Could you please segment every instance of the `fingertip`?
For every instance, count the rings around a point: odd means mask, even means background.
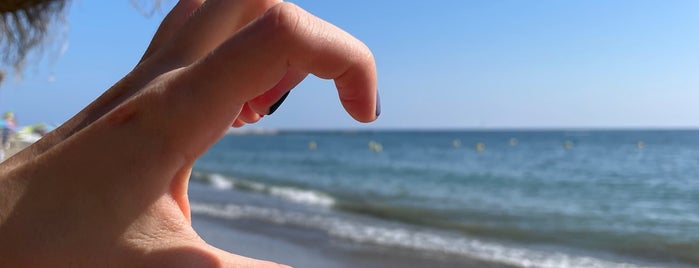
[[[246,123],[250,124],[258,122],[261,118],[259,114],[250,108],[250,106],[246,103],[241,111],[238,116],[238,119],[242,120],[245,124]]]
[[[373,97],[371,100],[349,101],[343,100],[342,105],[352,118],[359,122],[364,123],[370,123],[378,119],[380,112],[380,104],[377,103],[378,100],[374,100]]]
[[[277,101],[271,106],[270,106],[269,110],[268,115],[271,115],[278,109],[288,96],[290,91],[288,91]]]
[[[377,89],[376,96],[376,100],[375,117],[375,121],[381,114],[381,103],[379,91]]]
[[[239,119],[236,119],[233,124],[232,126],[235,128],[240,128],[244,126],[245,124],[245,122]]]
[[[352,116],[356,120],[363,123],[369,123],[375,121],[381,113],[380,99],[378,93],[378,86],[375,60],[373,54],[367,46],[361,42],[357,41],[353,50],[350,63],[345,71],[340,75],[335,78],[335,82],[341,102],[345,108]]]
[[[356,120],[363,123],[369,123],[375,121],[381,113],[380,101],[376,84],[376,78],[375,74],[369,70],[354,69],[337,79],[335,81],[341,103],[347,112]]]
[[[248,102],[251,109],[261,115],[270,115],[278,109],[286,98],[291,90],[295,88],[301,81],[303,81],[308,74],[296,70],[290,69],[278,83],[270,89]]]

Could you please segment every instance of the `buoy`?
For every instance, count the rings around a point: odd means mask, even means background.
[[[315,141],[310,141],[308,144],[308,146],[309,150],[313,150],[312,151],[316,150],[318,145],[317,144]]]
[[[509,141],[509,145],[511,146],[515,146],[518,145],[518,140],[515,138],[511,138]]]
[[[368,144],[369,149],[375,152],[376,153],[380,153],[383,149],[381,144],[375,141],[370,141]]]
[[[476,151],[479,152],[479,153],[484,151],[485,149],[485,144],[483,143],[479,143],[477,144],[476,145]]]
[[[637,149],[641,150],[645,148],[645,143],[643,141],[639,141],[638,143],[637,141]]]
[[[572,141],[565,141],[564,146],[566,150],[571,150],[573,148],[574,144]]]
[[[458,148],[462,146],[462,144],[461,140],[457,139],[456,139],[452,141],[452,145],[454,148]]]

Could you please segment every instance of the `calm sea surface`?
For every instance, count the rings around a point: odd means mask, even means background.
[[[229,219],[250,218],[317,229],[337,238],[359,243],[470,257],[520,266],[550,267],[699,266],[699,131],[455,131],[429,132],[389,131],[385,132],[283,132],[265,135],[228,135],[204,155],[195,166],[194,181],[225,191],[256,193],[262,199],[281,200],[289,204],[241,201],[234,198],[210,200],[202,198],[192,204],[193,213],[202,213]]]

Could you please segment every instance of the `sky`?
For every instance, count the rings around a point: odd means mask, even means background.
[[[514,0],[376,1],[372,0],[334,1],[297,0],[293,2],[312,13],[342,28],[364,42],[373,50],[377,63],[383,113],[377,122],[368,125],[355,122],[343,111],[331,82],[311,77],[297,87],[278,111],[251,128],[300,129],[397,129],[600,128],[699,128],[699,15],[699,1],[603,0]],[[161,11],[150,17],[142,15],[128,0],[112,1],[73,1],[64,27],[60,28],[42,60],[33,60],[21,78],[8,78],[0,87],[0,111],[11,110],[17,114],[20,125],[41,122],[58,125],[68,119],[126,74],[137,62],[161,20],[175,1],[165,0]]]

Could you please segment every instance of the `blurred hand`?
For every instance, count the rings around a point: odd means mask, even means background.
[[[191,227],[187,190],[188,180],[194,161],[222,136],[230,126],[256,122],[287,92],[310,73],[323,78],[335,80],[341,102],[351,116],[361,122],[371,122],[377,118],[377,99],[375,66],[372,54],[366,46],[348,34],[293,5],[275,0],[211,0],[207,1],[181,0],[165,18],[140,62],[132,71],[95,101],[63,125],[0,166],[0,267],[181,267],[284,267],[274,263],[246,258],[214,248],[201,239]]]

